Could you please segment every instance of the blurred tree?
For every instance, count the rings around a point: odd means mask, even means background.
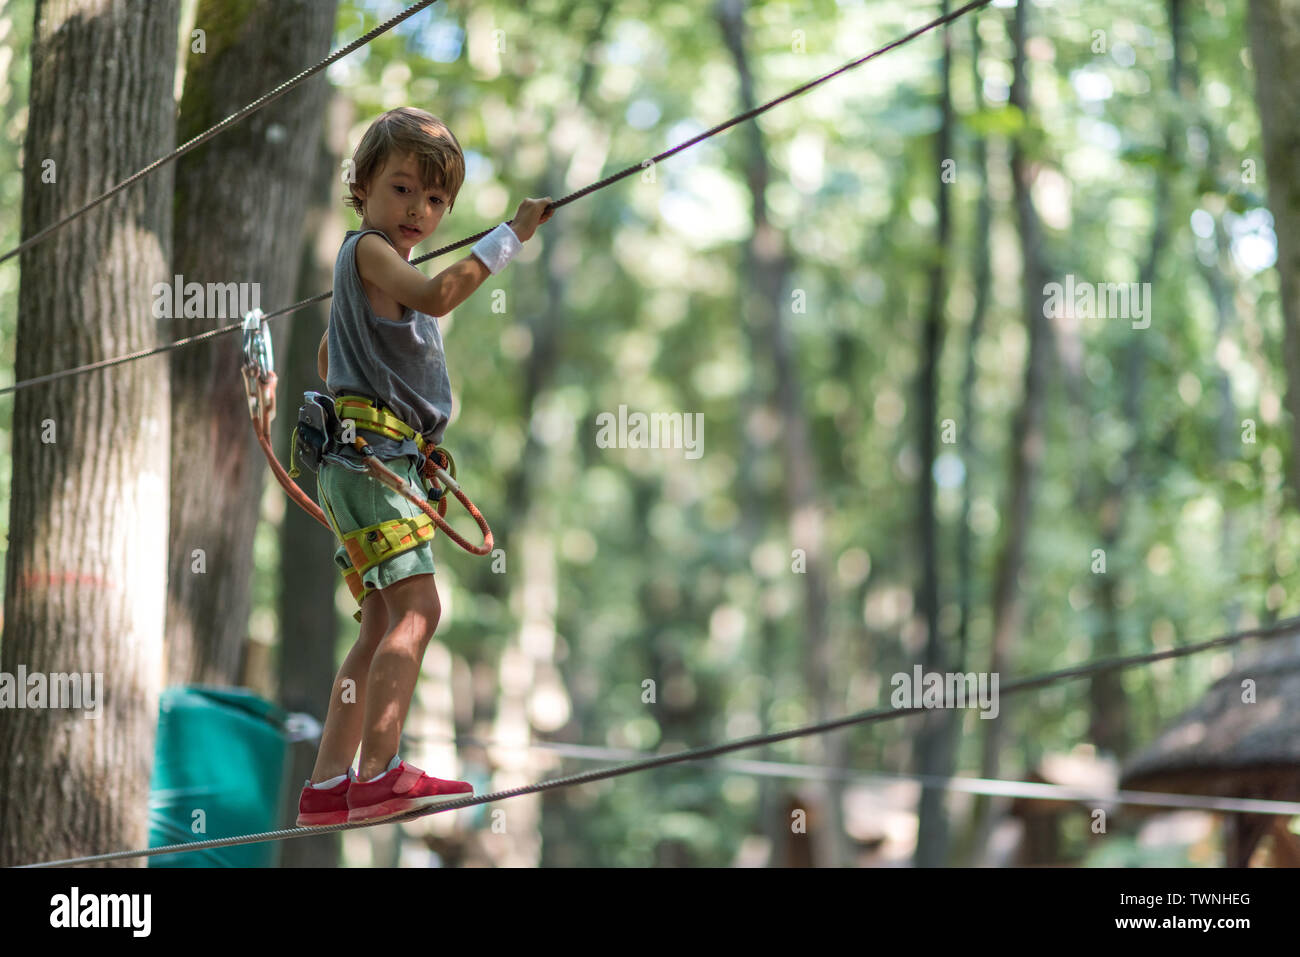
[[[1287,377],[1286,402],[1291,414],[1291,452],[1288,472],[1294,496],[1300,496],[1300,382],[1300,0],[1252,0],[1248,6],[1251,50],[1256,68],[1255,93],[1258,104],[1270,203],[1277,240],[1277,270],[1279,279],[1284,330],[1283,366]]]
[[[979,184],[970,254],[973,290],[968,329],[963,348],[964,368],[961,389],[961,425],[958,430],[958,447],[963,469],[962,498],[957,521],[956,577],[958,584],[959,614],[955,670],[965,673],[969,659],[971,610],[975,574],[971,522],[977,447],[977,411],[974,399],[978,370],[976,360],[987,316],[991,282],[992,204],[989,184],[988,145],[985,133],[973,131],[972,165]],[[984,107],[983,84],[980,68],[981,43],[978,16],[972,15],[970,20],[972,91],[977,111]],[[959,732],[964,715],[956,714],[949,729],[952,734]]]
[[[213,344],[170,352],[172,380],[171,499],[167,621],[168,683],[238,684],[251,602],[253,536],[259,517],[266,464],[253,438],[239,368],[243,356],[234,339]],[[221,133],[219,137],[178,159],[176,173],[176,247],[172,271],[186,283],[255,283],[264,312],[287,305],[297,285],[310,177],[302,175],[301,157],[316,155],[328,87],[323,73]],[[288,0],[275,4],[232,5],[222,0],[201,0],[194,27],[203,34],[191,40],[177,134],[183,143],[328,55],[338,0]],[[168,340],[229,324],[231,316],[209,314],[201,318],[175,318],[162,324]],[[284,341],[283,326],[272,325],[272,341]],[[279,395],[291,415],[298,404]],[[195,571],[200,551],[204,572]]]
[[[1132,512],[1131,501],[1142,465],[1141,453],[1146,439],[1147,416],[1143,415],[1143,384],[1147,375],[1149,329],[1129,328],[1123,339],[1123,386],[1120,415],[1130,427],[1126,448],[1122,450],[1117,477],[1101,479],[1101,498],[1098,513],[1100,546],[1108,562],[1106,572],[1095,576],[1095,592],[1100,614],[1092,657],[1103,658],[1119,656],[1125,615],[1141,614],[1135,608],[1122,613],[1118,594],[1124,575],[1118,561],[1118,545]],[[1089,683],[1089,738],[1101,752],[1121,759],[1127,754],[1132,729],[1122,673],[1115,671],[1094,676]],[[1168,241],[1173,213],[1172,185],[1176,178],[1169,166],[1152,169],[1153,188],[1152,205],[1153,225],[1148,251],[1141,264],[1138,277],[1139,289],[1154,289]],[[1163,98],[1163,151],[1166,162],[1175,167],[1179,160],[1180,122],[1183,114],[1174,103],[1181,75],[1180,47],[1183,13],[1182,0],[1168,0],[1166,10],[1172,53],[1169,70],[1169,93]],[[1114,475],[1116,471],[1108,469],[1103,475]]]
[[[101,719],[86,721],[86,712],[44,698],[42,706],[7,711],[0,725],[0,867],[147,844],[149,790],[162,668],[164,558],[167,496],[168,385],[155,360],[26,388],[15,395],[13,469],[0,669],[10,681],[23,672],[91,678]],[[129,0],[106,7],[93,0],[36,3],[23,183],[22,236],[27,237],[85,204],[168,150],[175,140],[172,95],[177,15],[176,6]],[[15,376],[25,379],[156,345],[153,285],[167,281],[171,246],[171,166],[146,181],[123,191],[21,255]],[[130,115],[130,127],[103,120]]]
[[[997,561],[992,600],[993,630],[989,674],[1007,675],[1023,625],[1025,602],[1020,579],[1041,463],[1045,454],[1046,380],[1051,344],[1051,327],[1044,315],[1043,300],[1048,270],[1043,260],[1042,231],[1031,190],[1037,169],[1030,148],[1031,115],[1029,83],[1025,66],[1025,48],[1029,33],[1027,4],[1020,3],[1014,11],[1014,56],[1010,103],[1023,117],[1023,130],[1013,139],[1011,161],[1015,210],[1023,263],[1021,300],[1028,341],[1022,396],[1010,430],[1011,454],[1005,510],[1005,528]],[[1011,710],[1004,702],[998,720],[987,721],[979,776],[992,779],[999,776],[1000,753]],[[979,860],[991,834],[993,824],[992,801],[976,801],[974,853]]]
[[[825,521],[818,479],[818,461],[810,438],[794,336],[786,317],[792,260],[783,235],[769,218],[767,195],[771,175],[768,158],[769,147],[758,122],[746,122],[743,129],[745,179],[751,202],[752,232],[745,244],[741,288],[756,291],[741,301],[739,315],[756,350],[753,366],[770,364],[772,391],[767,402],[781,423],[787,538],[800,562],[803,591],[803,614],[798,627],[804,685],[816,722],[832,718],[836,696],[831,684],[833,650],[827,625],[827,569]],[[821,809],[822,826],[808,832],[815,849],[814,866],[842,866],[846,860],[842,806],[843,782],[807,782],[801,790]],[[746,46],[743,0],[719,0],[715,11],[738,74],[741,110],[756,108],[755,82]],[[805,752],[813,763],[842,764],[847,750],[842,734],[804,739]]]
[[[941,28],[942,56],[940,60],[940,122],[935,141],[934,176],[938,212],[932,263],[927,276],[928,297],[921,339],[921,369],[916,381],[916,436],[921,451],[917,482],[917,516],[920,538],[920,576],[916,604],[926,629],[923,669],[928,673],[947,673],[952,661],[940,628],[938,531],[935,510],[935,471],[938,392],[938,372],[946,331],[946,310],[951,232],[950,194],[956,181],[952,145],[953,111],[951,89],[952,49],[952,26]],[[944,776],[952,773],[952,723],[956,710],[938,709],[914,719],[922,726],[916,740],[916,766],[919,774]],[[945,807],[946,789],[923,787],[918,814],[916,866],[931,867],[943,864],[948,845],[948,823]],[[949,13],[949,0],[942,0],[941,15]]]
[[[339,542],[305,511],[287,500],[279,534],[279,586],[277,595],[279,703],[290,712],[310,713],[323,724],[339,661],[337,653],[341,625],[334,598],[342,583],[332,556]],[[304,219],[306,230],[297,290],[292,295],[297,302],[332,287],[338,237],[344,231],[339,170],[355,108],[349,99],[333,91],[325,109],[325,134],[319,142],[313,163],[305,170],[310,185]],[[277,418],[275,444],[282,462],[288,462],[290,437],[304,390],[326,392],[317,370],[318,341],[328,324],[330,306],[328,299],[296,314],[286,330],[287,347],[279,380],[280,414]],[[335,832],[285,843],[281,856],[282,867],[335,866],[341,846],[341,834]],[[293,747],[284,815],[288,827],[296,820],[300,783],[311,776],[320,742],[318,737]],[[303,468],[297,481],[307,493],[319,502],[314,473]],[[344,636],[349,644],[356,638],[355,623],[349,615]]]

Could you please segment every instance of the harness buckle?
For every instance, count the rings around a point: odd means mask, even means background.
[[[304,395],[304,401],[298,412],[298,420],[291,437],[291,464],[295,468],[289,473],[292,477],[299,461],[314,472],[318,472],[324,455],[335,453],[340,424],[335,414],[333,401],[329,397],[308,390]]]

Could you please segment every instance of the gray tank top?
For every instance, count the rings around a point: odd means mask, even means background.
[[[325,387],[332,395],[359,394],[378,400],[435,446],[440,444],[452,410],[452,396],[438,320],[404,305],[402,322],[376,316],[370,306],[356,266],[356,247],[360,237],[373,231],[392,243],[380,230],[347,230],[336,261],[328,335],[328,373]],[[396,440],[358,428],[382,460],[407,455],[419,457],[413,442]],[[360,461],[361,455],[349,447],[341,453],[351,461]]]

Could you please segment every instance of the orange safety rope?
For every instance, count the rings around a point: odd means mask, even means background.
[[[421,473],[438,488],[443,488],[444,492],[439,498],[436,512],[427,500],[413,494],[407,482],[389,469],[375,456],[366,454],[365,463],[371,476],[403,495],[423,510],[450,539],[471,554],[482,556],[490,554],[494,546],[494,538],[487,521],[457,483],[446,470],[448,463],[443,452],[432,448]],[[483,545],[474,546],[454,530],[445,520],[447,504],[445,490],[455,495],[478,525],[483,535]],[[357,449],[367,447],[363,438],[357,437]]]
[[[275,414],[275,388],[278,376],[273,372],[265,372],[255,375],[246,367],[243,372],[250,399],[250,414],[257,439],[277,480],[292,500],[333,534],[334,530],[321,509],[287,474],[273,452],[269,438],[270,424]]]
[[[446,469],[451,465],[445,452],[431,448],[421,473],[437,488],[443,489],[436,510],[401,477],[389,469],[372,453],[364,438],[357,436],[356,447],[362,452],[367,471],[372,477],[401,494],[427,514],[450,539],[472,555],[489,555],[494,548],[494,538],[487,521]],[[250,414],[257,439],[276,479],[291,499],[333,534],[334,530],[319,507],[286,472],[276,457],[270,443],[270,424],[275,415],[275,390],[278,377],[261,363],[247,362],[241,366]],[[445,519],[447,507],[445,491],[453,493],[477,523],[483,535],[483,545],[475,546],[454,530]],[[260,335],[266,335],[263,320]]]

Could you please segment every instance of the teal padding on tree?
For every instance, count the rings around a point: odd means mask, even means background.
[[[244,689],[195,686],[165,688],[162,694],[149,803],[150,847],[258,833],[279,828],[288,752],[284,710]],[[150,867],[273,867],[277,865],[280,842],[265,842],[148,858]]]

